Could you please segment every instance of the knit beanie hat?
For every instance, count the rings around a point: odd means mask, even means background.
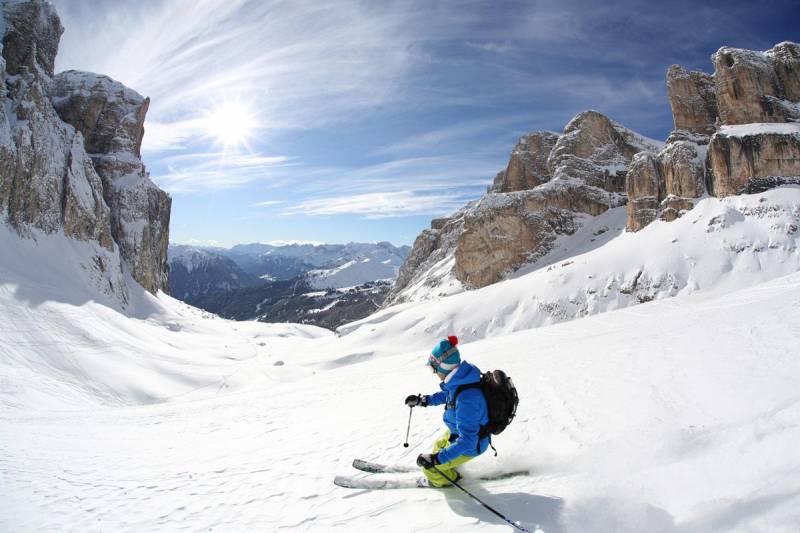
[[[457,348],[458,340],[454,335],[442,340],[434,347],[428,360],[428,364],[433,367],[435,371],[443,375],[447,375],[461,363],[460,353]]]

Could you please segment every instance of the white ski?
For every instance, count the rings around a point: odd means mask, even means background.
[[[421,469],[417,467],[400,465],[388,465],[376,463],[359,459],[355,459],[352,464],[354,468],[365,472],[374,473],[406,473],[417,472]]]
[[[402,465],[387,465],[363,460],[359,459],[355,459],[352,464],[353,467],[359,470],[370,473],[408,473],[420,471],[419,467],[414,467]],[[520,471],[499,472],[485,475],[472,479],[477,479],[483,481],[494,481],[519,476],[530,475],[530,472],[526,470],[518,470]]]
[[[429,488],[428,481],[425,477],[406,479],[389,479],[365,478],[353,476],[336,476],[334,480],[335,485],[346,488],[374,490],[375,489],[396,489],[419,488]]]

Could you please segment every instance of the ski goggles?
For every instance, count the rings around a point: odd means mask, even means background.
[[[433,373],[436,373],[439,368],[448,372],[450,371],[458,365],[458,363],[453,364],[449,364],[442,362],[458,351],[457,347],[453,346],[442,354],[438,358],[432,354],[430,355],[426,365],[429,365],[431,368]]]

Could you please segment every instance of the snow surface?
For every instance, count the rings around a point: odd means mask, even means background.
[[[485,454],[462,469],[467,476],[529,468],[530,476],[467,485],[481,497],[529,528],[547,532],[736,531],[795,532],[800,521],[800,453],[796,445],[800,436],[800,362],[791,348],[800,343],[800,274],[716,298],[676,298],[558,325],[463,345],[463,356],[485,368],[502,367],[512,375],[522,397],[518,418],[495,442],[501,455]],[[207,399],[174,398],[162,405],[34,412],[27,408],[2,411],[0,440],[0,528],[7,531],[195,530],[402,531],[506,531],[510,528],[454,490],[353,491],[332,486],[333,475],[352,472],[348,463],[356,457],[408,464],[429,446],[440,429],[439,409],[415,410],[409,449],[401,447],[408,412],[401,400],[407,394],[436,388],[419,352],[403,350],[404,332],[396,331],[393,356],[377,359],[364,352],[341,356],[344,339],[324,338],[314,341],[318,360],[311,362],[283,347],[286,364],[273,370],[295,370],[307,377],[290,382],[273,381],[238,395],[210,393]],[[204,340],[209,321],[196,318],[184,341],[195,335]],[[229,331],[226,340],[242,342],[245,334]],[[203,368],[186,355],[185,369]],[[129,329],[147,328],[133,321]]]
[[[767,134],[796,134],[800,135],[800,124],[796,123],[748,123],[750,124],[732,125],[724,125],[720,127],[720,133],[730,136],[741,137],[752,135]]]
[[[634,234],[617,231],[612,217],[571,244],[578,256],[551,259],[552,265],[483,289],[420,304],[401,304],[344,329],[339,337],[317,327],[228,322],[160,294],[156,297],[132,288],[128,316],[81,284],[78,263],[46,256],[59,243],[41,239],[36,246],[3,233],[0,263],[0,435],[0,531],[172,531],[176,530],[255,531],[510,531],[508,526],[455,490],[414,489],[364,492],[334,487],[334,475],[355,473],[348,464],[355,458],[410,465],[441,431],[440,408],[414,409],[409,448],[402,447],[409,410],[401,403],[406,394],[436,391],[436,379],[423,367],[427,352],[439,337],[454,332],[465,338],[461,356],[485,369],[502,368],[512,376],[522,397],[516,421],[495,440],[500,455],[485,454],[461,469],[467,477],[525,469],[530,475],[488,482],[465,481],[478,496],[532,530],[548,532],[796,532],[800,526],[800,358],[800,273],[796,243],[800,188],[785,187],[757,195],[704,200],[677,222],[657,222]],[[580,302],[612,281],[605,304],[598,294],[589,313],[624,309],[552,325],[570,317],[543,318],[527,301]],[[660,279],[670,282],[650,283],[655,301],[638,305],[636,288],[623,292],[629,279]]]
[[[339,330],[344,333],[392,320],[402,320],[420,336],[437,328],[459,327],[463,339],[474,339],[544,325],[637,304],[644,301],[711,289],[724,291],[744,287],[797,271],[800,265],[800,187],[788,186],[757,195],[735,196],[723,199],[708,197],[698,201],[694,209],[674,222],[655,221],[639,232],[625,232],[626,208],[611,209],[596,217],[585,216],[584,225],[574,235],[561,235],[548,255],[510,275],[508,281],[489,286],[479,291],[463,291],[461,284],[445,275],[453,262],[442,261],[433,267],[443,276],[443,282],[430,284],[422,280],[406,289],[412,303],[391,307],[358,322],[342,326]],[[486,302],[493,302],[503,311],[477,314],[474,309],[484,307]],[[434,311],[425,302],[439,299]],[[452,296],[440,300],[440,294],[449,292]]]

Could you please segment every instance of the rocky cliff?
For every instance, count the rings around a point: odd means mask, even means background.
[[[689,71],[675,64],[667,71],[667,87],[676,130],[669,136],[667,148],[658,153],[642,153],[635,156],[628,178],[628,230],[637,231],[658,218],[669,221],[692,208],[696,199],[704,195],[725,196],[742,193],[748,189],[751,181],[780,184],[800,175],[800,106],[800,45],[784,41],[765,53],[722,46],[711,58],[715,69],[713,75]]]
[[[87,267],[98,286],[124,302],[127,298],[124,271],[151,292],[167,289],[167,251],[170,198],[150,181],[140,157],[144,118],[149,101],[128,88],[103,76],[73,71],[54,75],[54,62],[63,28],[53,7],[43,0],[20,1],[2,4],[2,61],[0,71],[5,90],[0,93],[0,207],[0,217],[24,237],[35,237],[36,232],[62,233],[68,237],[96,245],[94,258],[87,258]]]
[[[560,240],[576,233],[590,217],[595,217],[612,208],[627,205],[627,230],[638,231],[657,219],[672,221],[694,207],[696,201],[706,195],[723,196],[763,190],[786,183],[800,183],[800,45],[786,41],[763,53],[724,47],[713,55],[714,74],[688,70],[676,64],[667,70],[666,83],[675,126],[666,144],[646,139],[592,109],[575,116],[560,135],[541,130],[522,137],[511,152],[508,165],[494,179],[487,195],[446,218],[436,219],[417,238],[387,302],[392,303],[450,294],[468,288],[479,288],[501,280],[521,266],[535,264],[553,250]]]
[[[609,209],[625,205],[624,187],[628,163],[635,154],[643,150],[657,150],[662,143],[645,138],[596,111],[589,110],[579,114],[568,123],[561,135],[540,131],[523,136],[511,152],[507,168],[498,175],[488,193],[481,199],[471,203],[447,218],[434,220],[430,228],[419,234],[401,270],[387,303],[395,303],[432,295],[442,295],[468,288],[478,288],[497,282],[523,265],[536,262],[552,250],[559,237],[572,235],[590,218],[601,214]]]

